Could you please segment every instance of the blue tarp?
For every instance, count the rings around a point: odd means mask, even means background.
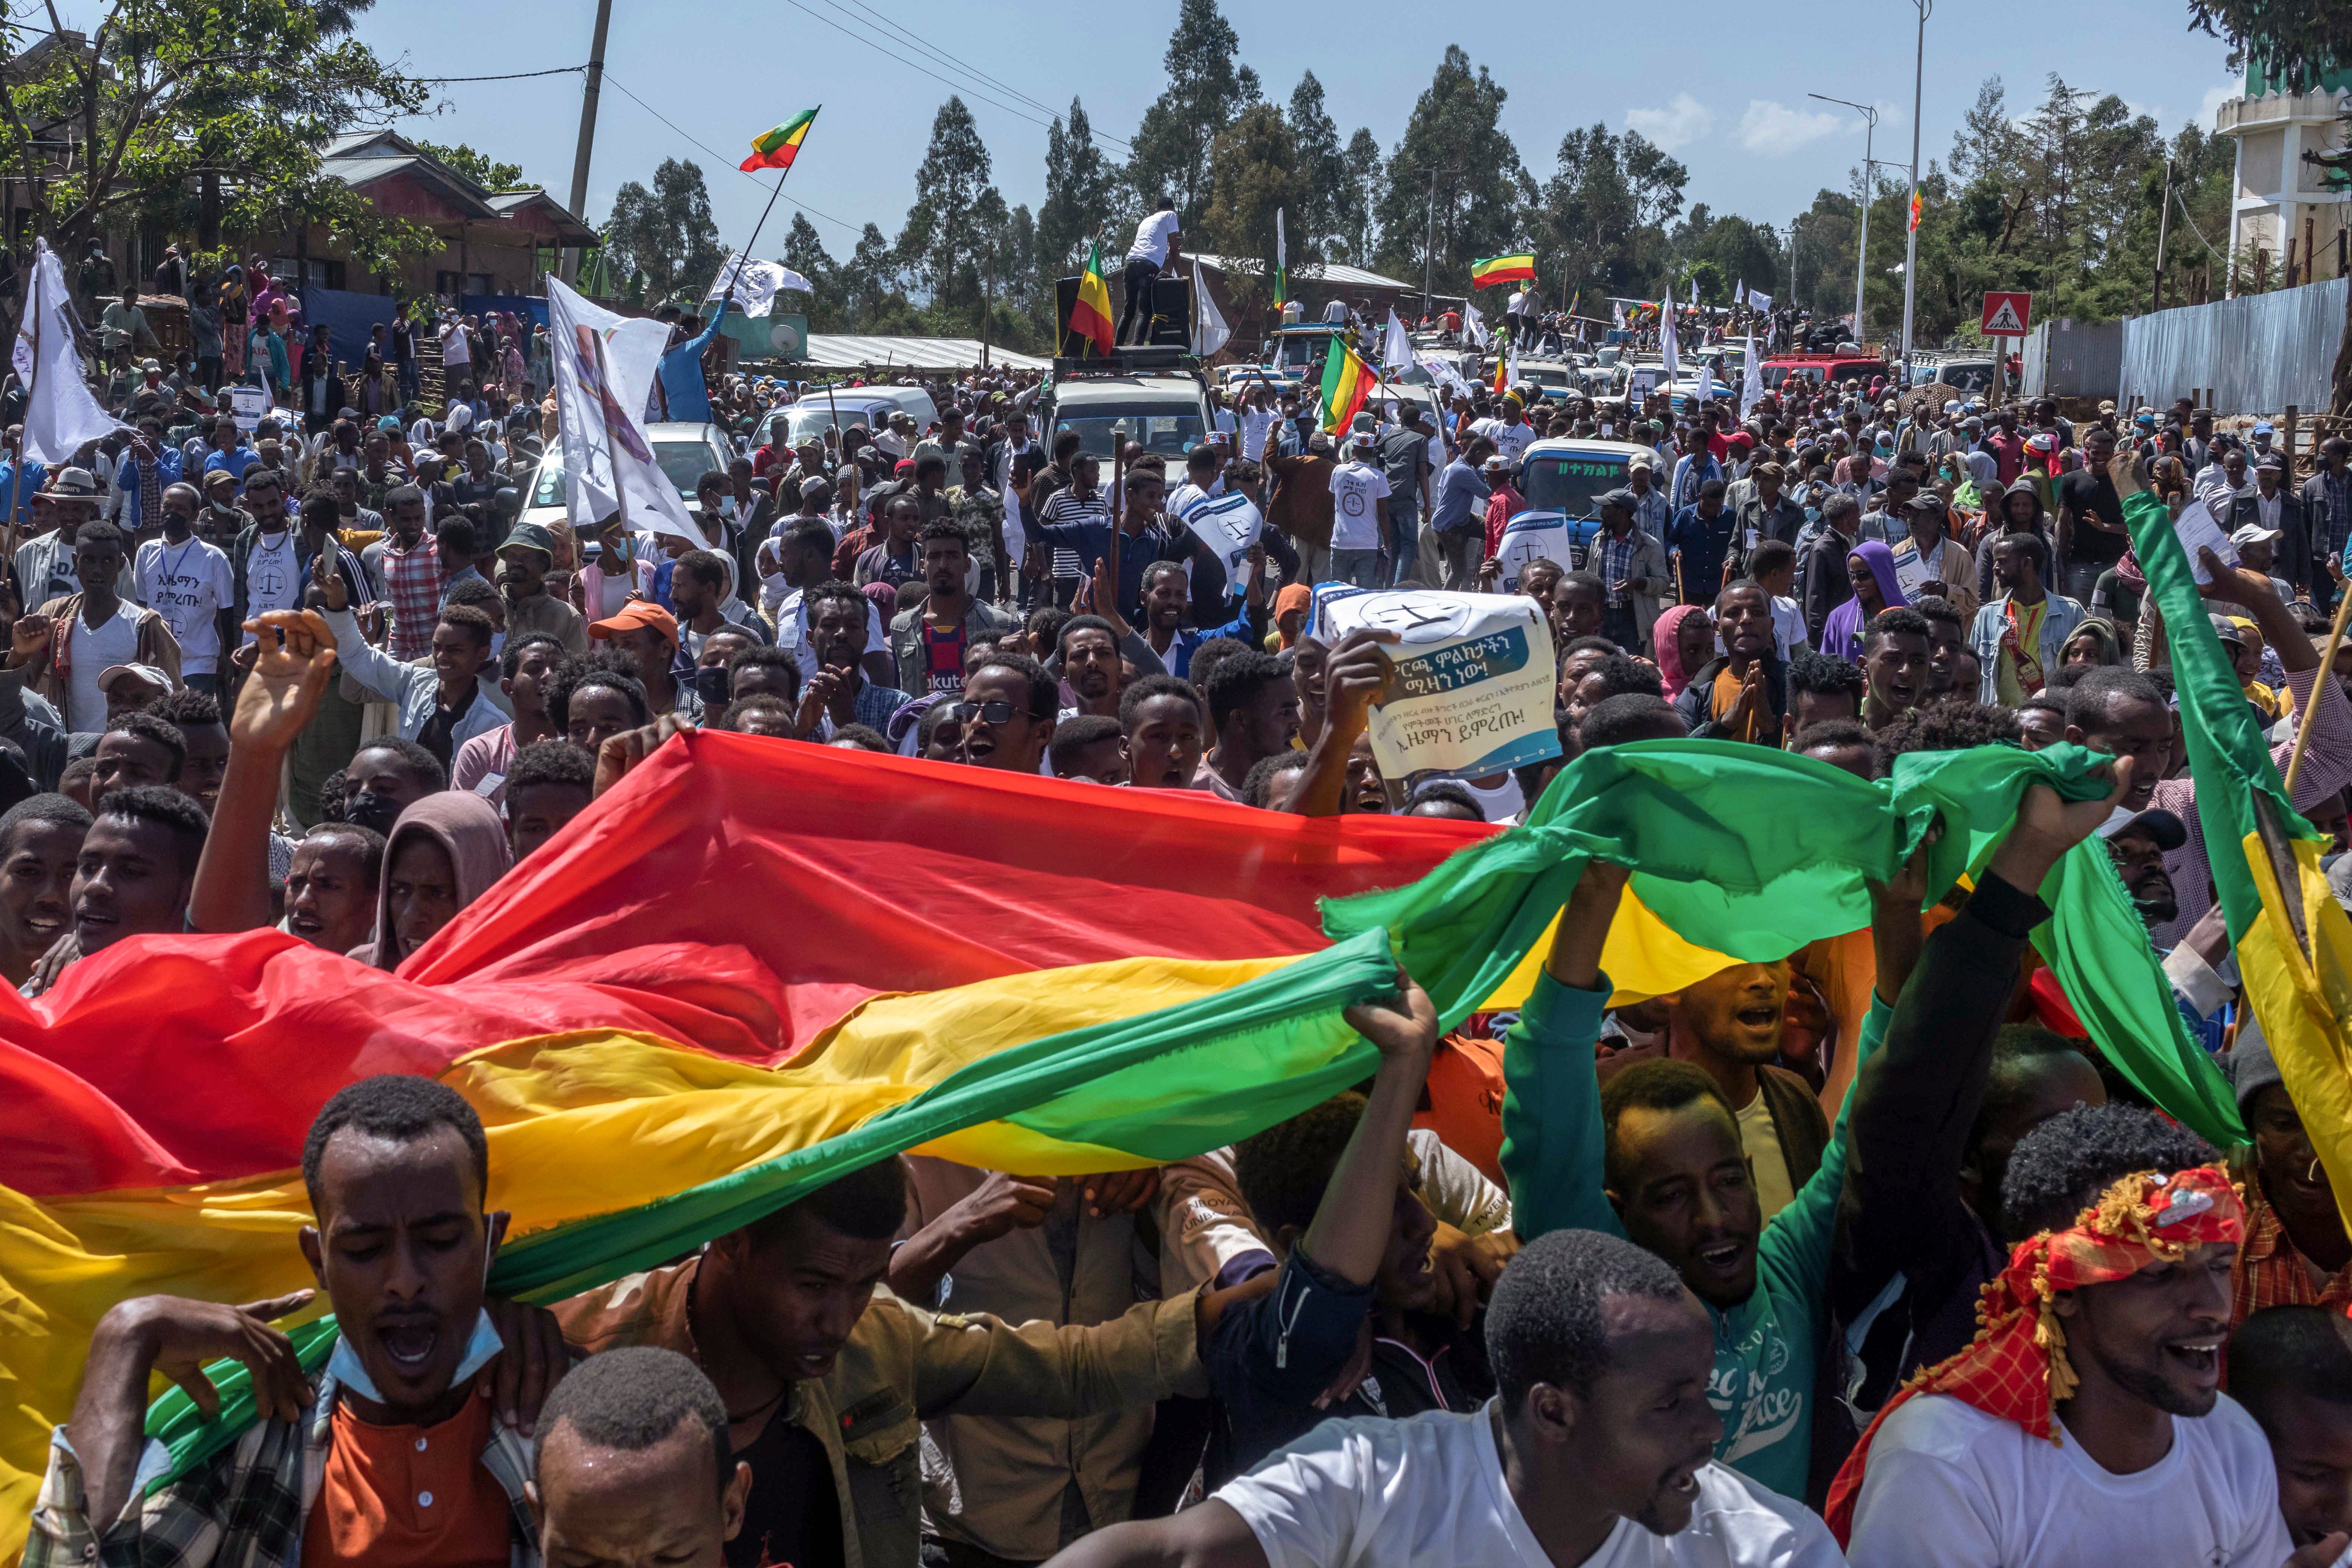
[[[549,324],[548,304],[544,297],[468,294],[462,298],[461,309],[467,314],[484,315],[493,312],[512,312],[525,317],[542,328]]]
[[[306,286],[301,291],[305,331],[320,324],[331,328],[331,356],[344,363],[353,374],[358,372],[370,345],[372,327],[381,323],[389,326],[396,314],[397,300],[388,296]]]

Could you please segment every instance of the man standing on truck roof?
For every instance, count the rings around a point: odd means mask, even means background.
[[[1181,226],[1172,198],[1161,197],[1154,210],[1139,222],[1136,237],[1126,258],[1124,306],[1115,338],[1118,343],[1149,342],[1153,320],[1152,289],[1155,279],[1181,250]],[[1129,329],[1139,314],[1139,305],[1143,323],[1137,336],[1130,340]]]

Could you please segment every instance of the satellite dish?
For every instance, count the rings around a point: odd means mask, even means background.
[[[802,332],[794,322],[788,321],[779,321],[772,323],[770,330],[771,345],[778,355],[789,358],[800,358],[803,346]]]

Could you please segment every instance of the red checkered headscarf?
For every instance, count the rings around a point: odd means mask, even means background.
[[[1848,1543],[1873,1438],[1888,1416],[1906,1400],[1919,1394],[1945,1394],[2055,1444],[2052,1408],[2077,1387],[2053,1300],[2061,1292],[2125,1279],[2154,1261],[2179,1261],[2205,1243],[2239,1244],[2244,1234],[2244,1208],[2237,1189],[2221,1167],[2201,1166],[2173,1173],[2138,1173],[2116,1181],[2067,1230],[2042,1232],[2016,1246],[2004,1270],[1983,1287],[1978,1334],[1967,1348],[1914,1378],[1880,1410],[1831,1484],[1824,1517],[1842,1547]]]

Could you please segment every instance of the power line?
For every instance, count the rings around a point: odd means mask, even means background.
[[[849,0],[858,9],[873,18],[875,22],[948,68],[975,78],[1057,121],[1063,111],[971,64],[955,58],[887,17],[864,0]],[[1095,140],[1114,143],[1121,147],[1131,147],[1127,141],[1103,133],[1092,133]],[[838,0],[824,0],[836,10],[844,10]]]
[[[617,79],[607,66],[603,77],[604,82],[614,87],[677,135],[742,176],[764,192],[768,187],[752,174],[729,161],[732,155],[721,153],[697,139],[663,115]],[[864,226],[854,225],[796,202],[794,207],[862,237]]]
[[[536,71],[488,76],[425,78],[415,79],[423,85],[437,85],[513,80],[583,72],[587,68],[586,64],[570,67],[557,68]]]
[[[1041,129],[1051,129],[1053,121],[1037,119],[1034,115],[999,100],[965,83],[950,79],[886,47],[873,38],[854,31],[813,9],[800,0],[786,1],[813,18],[940,83],[958,93],[967,95]]]

